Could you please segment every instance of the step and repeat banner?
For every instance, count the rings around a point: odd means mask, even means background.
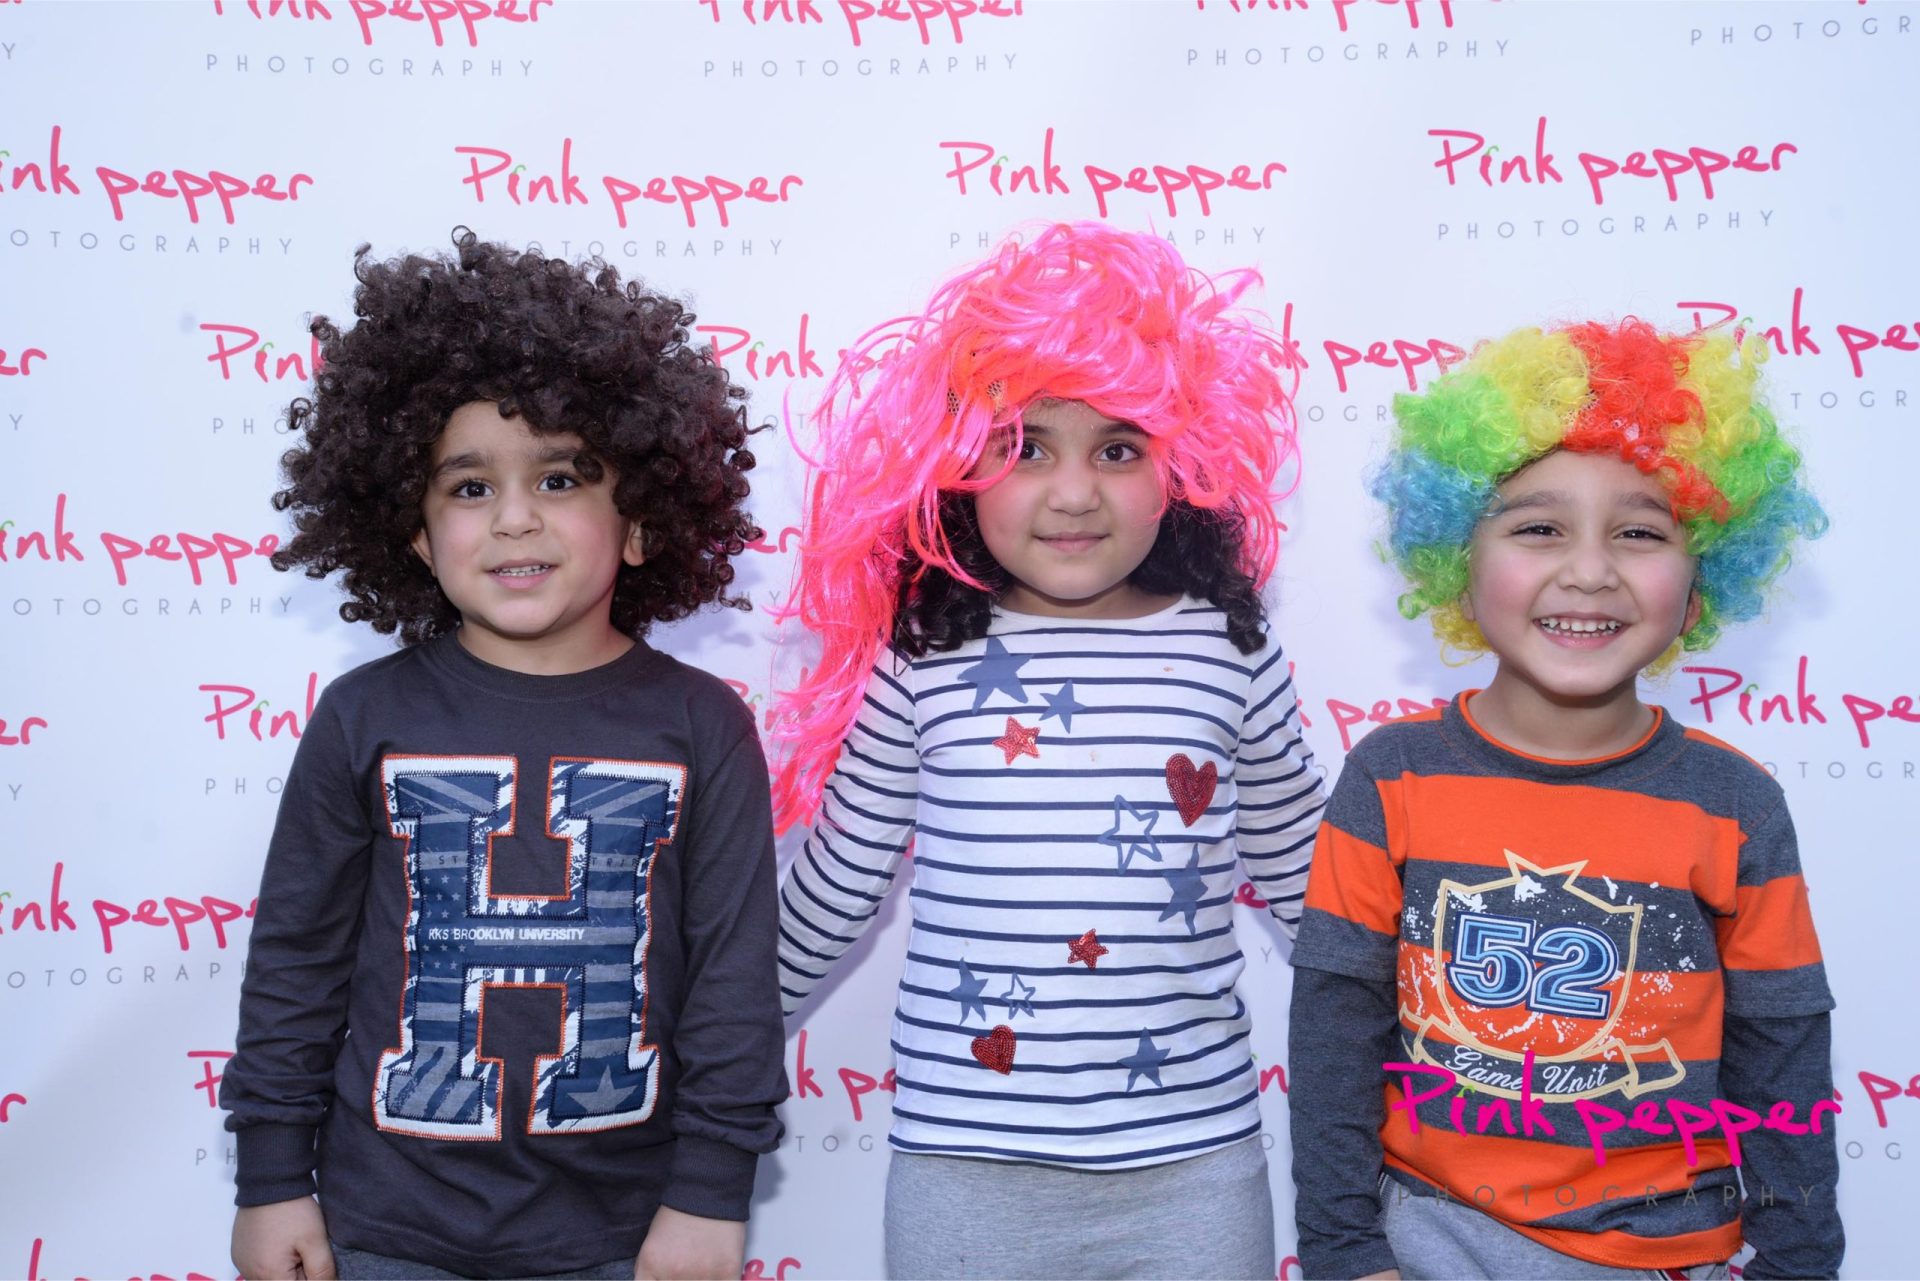
[[[320,689],[391,642],[338,620],[336,588],[274,573],[266,557],[288,529],[268,503],[287,438],[284,410],[315,370],[309,315],[350,316],[352,251],[445,250],[454,227],[566,257],[595,256],[693,304],[700,330],[765,421],[804,416],[846,344],[1024,223],[1085,217],[1156,232],[1208,270],[1253,264],[1297,370],[1304,468],[1272,597],[1315,749],[1330,778],[1366,732],[1490,674],[1442,662],[1423,625],[1402,621],[1362,477],[1381,455],[1393,394],[1420,386],[1482,338],[1525,323],[1633,313],[1665,326],[1732,326],[1765,336],[1776,405],[1804,442],[1833,530],[1800,557],[1770,615],[1649,689],[1649,697],[1763,760],[1789,790],[1833,987],[1849,1276],[1920,1272],[1920,1035],[1914,1027],[1920,726],[1913,490],[1920,468],[1920,259],[1913,242],[1920,7],[1889,3],[1481,3],[1470,0],[761,0],[199,0],[117,3],[0,2],[0,1149],[0,1277],[226,1277],[234,1153],[214,1097],[232,1042],[253,894],[287,766]],[[785,1142],[761,1168],[748,1277],[876,1277],[891,1084],[887,1030],[907,924],[901,895],[790,1030]],[[754,504],[767,533],[741,566],[756,613],[706,614],[655,637],[765,709],[798,518],[802,465],[780,429],[758,438]],[[1247,886],[1241,923],[1283,1257],[1294,1254],[1287,1128],[1287,948]]]

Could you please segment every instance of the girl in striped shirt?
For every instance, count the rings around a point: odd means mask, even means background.
[[[1297,457],[1281,342],[1237,301],[1258,278],[1249,270],[1208,279],[1156,237],[1078,223],[1012,241],[938,290],[925,314],[879,327],[854,345],[825,396],[793,609],[820,640],[820,659],[778,709],[787,751],[774,781],[781,825],[810,820],[812,830],[781,891],[781,984],[791,1014],[874,918],[912,844],[912,930],[891,1033],[897,1067],[885,1233],[892,1276],[1274,1276],[1272,1217],[1233,910],[1243,871],[1292,935],[1324,789],[1301,733],[1289,665],[1268,630],[1259,592],[1278,555],[1275,479]]]

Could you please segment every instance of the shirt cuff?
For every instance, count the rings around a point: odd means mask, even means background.
[[[258,1124],[236,1130],[236,1205],[242,1207],[266,1205],[313,1195],[317,1127],[285,1124]]]
[[[729,1144],[685,1133],[677,1137],[671,1177],[661,1203],[684,1213],[709,1218],[742,1221],[748,1220],[758,1155]]]
[[[1303,1242],[1301,1248],[1301,1263],[1304,1276],[1318,1281],[1369,1276],[1379,1272],[1398,1269],[1398,1263],[1386,1238],[1382,1235],[1368,1241],[1335,1248],[1310,1248]]]

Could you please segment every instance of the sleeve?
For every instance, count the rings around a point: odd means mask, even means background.
[[[686,991],[672,1043],[679,1068],[672,1121],[676,1139],[671,1176],[662,1204],[705,1218],[747,1220],[758,1155],[773,1151],[783,1131],[775,1109],[788,1096],[775,964],[776,880],[768,770],[749,718],[744,732],[697,788],[683,861],[684,893],[680,931],[686,948]]]
[[[1726,1099],[1764,1115],[1778,1100],[1792,1101],[1796,1118],[1807,1118],[1816,1102],[1832,1100],[1830,1012],[1834,1004],[1826,979],[1790,814],[1783,798],[1776,798],[1766,817],[1754,825],[1740,849],[1734,913],[1716,923],[1726,993],[1721,1072]],[[1836,1141],[1831,1125],[1823,1124],[1820,1133],[1792,1134],[1764,1127],[1742,1134],[1745,1238],[1757,1252],[1746,1271],[1752,1277],[1835,1277],[1845,1248],[1838,1210]]]
[[[1388,848],[1387,821],[1375,772],[1370,766],[1375,743],[1385,731],[1375,731],[1348,756],[1316,839],[1316,854],[1306,890],[1293,964],[1375,982],[1396,983],[1403,892],[1399,871]]]
[[[1384,1161],[1380,1132],[1385,1116],[1382,1066],[1396,1057],[1398,921],[1402,901],[1401,882],[1388,850],[1384,807],[1369,761],[1378,732],[1349,755],[1320,828],[1293,961],[1294,984],[1289,1031],[1289,1104],[1299,1246],[1304,1273],[1314,1277],[1356,1277],[1397,1266],[1379,1224],[1378,1188]]]
[[[1833,1008],[1789,812],[1782,797],[1746,836],[1739,852],[1734,912],[1716,920],[1717,942],[1725,981],[1727,1013],[1751,1017],[1787,1018],[1825,1012]]]
[[[1276,638],[1262,655],[1251,679],[1248,704],[1236,749],[1237,847],[1243,866],[1289,938],[1296,934],[1315,841],[1315,833],[1326,799],[1322,776],[1301,734],[1300,715],[1290,667]]]
[[[1385,1118],[1381,1066],[1396,1057],[1397,987],[1392,981],[1365,980],[1309,968],[1295,968],[1289,1030],[1289,1110],[1298,1246],[1303,1275],[1314,1278],[1353,1278],[1394,1268],[1398,1265],[1380,1225],[1379,1182],[1384,1160],[1380,1131]]]
[[[236,1204],[251,1207],[313,1194],[316,1136],[333,1098],[333,1069],[345,1035],[350,981],[363,914],[373,836],[366,799],[355,775],[332,691],[323,694],[290,767],[269,846],[248,951],[235,1053],[223,1072],[219,1097],[236,1140]]]
[[[1745,1240],[1756,1252],[1743,1273],[1750,1278],[1837,1278],[1846,1243],[1837,1203],[1838,1164],[1835,1133],[1828,1114],[1817,1133],[1792,1134],[1764,1126],[1739,1135],[1745,1191],[1741,1221]],[[1814,1103],[1833,1099],[1829,1014],[1821,1013],[1789,1018],[1745,1017],[1729,1013],[1724,1022],[1721,1083],[1728,1101],[1763,1115],[1780,1100],[1792,1102],[1794,1118],[1810,1117]]]
[[[887,651],[877,663],[859,713],[824,790],[820,814],[780,889],[779,972],[784,1011],[794,1013],[843,953],[865,932],[878,912],[913,833],[918,797],[918,760],[913,695],[901,677],[912,670]]]

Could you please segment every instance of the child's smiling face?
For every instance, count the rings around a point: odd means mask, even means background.
[[[1074,617],[1127,618],[1153,612],[1168,602],[1135,588],[1129,578],[1149,553],[1158,535],[1164,499],[1144,431],[1106,417],[1080,401],[1041,400],[1025,410],[1022,450],[1002,479],[975,496],[976,515],[987,550],[1013,580],[998,598],[1007,609],[1025,613]],[[1005,454],[988,450],[975,475],[991,475],[1005,465]]]
[[[1696,565],[1661,483],[1618,458],[1560,450],[1522,469],[1499,486],[1497,507],[1476,526],[1470,554],[1470,583],[1462,611],[1479,626],[1500,665],[1488,694],[1559,706],[1599,707],[1623,700],[1637,702],[1636,677],[1697,620],[1700,604],[1694,585]]]
[[[521,419],[506,419],[492,402],[473,402],[456,410],[435,442],[422,509],[423,527],[411,542],[461,616],[460,643],[482,660],[517,671],[554,675],[584,670],[618,658],[632,643],[611,626],[611,605],[620,566],[642,563],[640,525],[620,514],[613,499],[614,476],[603,467],[595,480],[582,473],[578,460],[586,445],[573,433],[534,434]]]

